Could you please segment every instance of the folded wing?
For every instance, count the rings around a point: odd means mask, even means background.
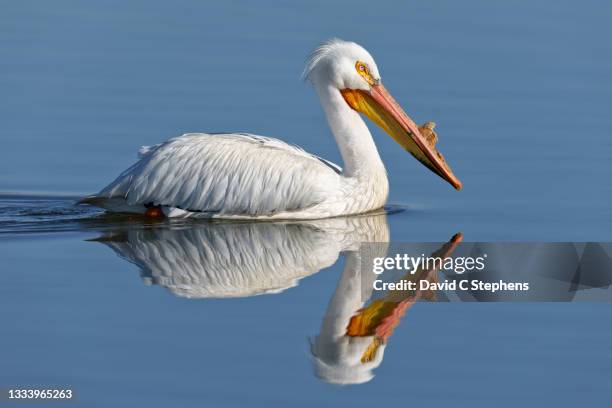
[[[126,205],[135,208],[140,206],[157,205],[178,208],[189,211],[216,214],[231,214],[255,216],[271,215],[281,212],[299,211],[316,205],[337,191],[341,169],[333,164],[293,146],[276,139],[247,134],[187,134],[155,146],[142,148],[139,152],[140,160],[121,174],[118,178],[88,201],[100,206],[105,199],[111,202],[124,201]]]

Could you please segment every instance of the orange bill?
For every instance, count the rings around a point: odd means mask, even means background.
[[[462,185],[435,147],[433,142],[427,139],[412,120],[403,110],[382,84],[376,84],[368,91],[348,89],[341,90],[342,95],[351,108],[364,114],[379,126],[395,140],[401,146],[432,171],[451,184],[455,189],[460,190]]]

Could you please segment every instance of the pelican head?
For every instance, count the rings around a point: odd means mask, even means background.
[[[341,94],[345,102],[354,110],[365,115],[384,130],[401,146],[432,171],[447,181],[459,191],[462,185],[435,147],[436,137],[433,133],[426,137],[416,124],[404,111],[382,84],[380,73],[376,64],[369,52],[356,43],[333,39],[318,47],[312,54],[303,74],[304,78],[309,80],[318,88],[332,89]]]

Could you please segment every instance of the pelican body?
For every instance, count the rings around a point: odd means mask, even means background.
[[[304,78],[309,80],[316,90],[343,160],[341,167],[278,139],[250,134],[217,134],[193,133],[174,138],[160,144],[140,149],[138,161],[97,194],[85,198],[80,202],[98,206],[110,211],[174,217],[190,217],[256,219],[316,219],[369,212],[383,206],[387,199],[389,187],[386,171],[371,134],[360,114],[367,116],[424,165],[459,189],[461,185],[435,147],[436,138],[432,124],[418,128],[382,85],[377,65],[371,55],[358,44],[335,39],[327,42],[313,52],[304,71]]]

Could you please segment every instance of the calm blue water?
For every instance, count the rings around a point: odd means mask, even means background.
[[[332,386],[318,368],[310,343],[323,338],[325,316],[342,314],[333,307],[360,308],[343,292],[352,260],[331,228],[155,223],[103,217],[97,211],[72,206],[72,198],[98,190],[134,161],[137,148],[191,131],[244,131],[279,137],[336,162],[341,161],[312,88],[298,79],[309,50],[332,35],[361,43],[375,56],[386,86],[417,122],[436,121],[440,148],[465,186],[458,193],[415,161],[380,130],[372,128],[390,177],[392,204],[403,212],[353,221],[339,228],[343,242],[385,236],[393,241],[444,241],[460,230],[469,241],[500,240],[611,241],[612,214],[609,166],[612,149],[609,109],[612,93],[612,56],[610,49],[612,7],[607,1],[490,1],[393,3],[355,1],[257,4],[230,2],[16,2],[4,5],[0,17],[0,257],[0,386],[72,386],[81,406],[220,406],[271,405],[394,404],[498,406],[535,405],[610,406],[610,307],[606,304],[418,304],[406,313],[372,372],[376,377],[362,385]],[[215,257],[198,258],[204,248],[260,248],[253,242],[263,242],[278,252],[250,253],[240,267],[222,258],[211,270],[202,265]],[[280,259],[283,268],[271,279],[254,266]],[[204,295],[244,295],[258,293],[266,287],[280,293],[229,299],[192,299]],[[189,244],[198,249],[191,253],[172,252]],[[227,277],[226,271],[245,270],[242,276]]]

